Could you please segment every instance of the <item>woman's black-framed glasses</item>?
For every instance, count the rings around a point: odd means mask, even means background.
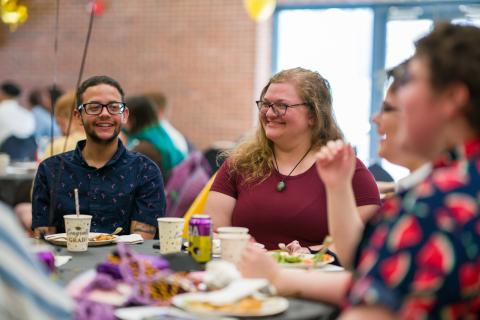
[[[266,113],[270,107],[275,114],[275,115],[280,116],[284,116],[286,113],[288,108],[295,107],[307,104],[303,102],[302,103],[287,105],[289,104],[279,103],[269,102],[260,100],[256,101],[256,102],[259,112],[263,112]]]
[[[111,102],[107,104],[104,104],[96,102],[88,102],[90,103],[85,103],[78,106],[78,111],[84,110],[86,114],[93,115],[98,115],[102,113],[104,107],[105,108],[106,108],[108,112],[112,115],[121,114],[125,111],[126,104],[122,102]]]

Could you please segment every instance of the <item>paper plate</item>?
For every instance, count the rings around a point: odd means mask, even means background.
[[[281,297],[271,297],[257,298],[261,303],[260,307],[255,309],[245,308],[247,309],[242,310],[239,304],[243,302],[237,302],[236,304],[232,304],[221,309],[212,308],[211,306],[203,302],[197,300],[199,293],[187,293],[175,296],[172,300],[173,305],[189,312],[204,316],[222,316],[245,317],[260,317],[273,315],[281,313],[287,310],[288,306],[288,299]]]
[[[56,233],[58,234],[47,235],[45,236],[45,240],[55,245],[63,246],[67,246],[66,233]],[[113,235],[111,239],[105,240],[89,240],[88,246],[100,246],[109,244],[113,243],[118,236],[114,235]],[[109,235],[106,233],[96,233],[93,232],[89,233],[89,239],[91,239],[100,235]]]

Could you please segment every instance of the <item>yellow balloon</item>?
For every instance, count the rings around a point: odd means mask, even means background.
[[[2,21],[10,26],[10,31],[15,31],[18,26],[26,21],[28,16],[27,7],[23,5],[17,5],[16,0],[1,0],[0,5],[0,17]]]
[[[251,18],[255,21],[262,21],[268,19],[272,14],[275,9],[276,5],[276,0],[244,0],[244,5],[247,12]]]
[[[1,0],[0,4],[2,12],[3,11],[13,11],[16,9],[17,5],[17,0]]]

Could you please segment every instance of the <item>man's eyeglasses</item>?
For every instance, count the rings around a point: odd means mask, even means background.
[[[260,101],[256,101],[256,104],[260,112],[265,113],[267,112],[269,108],[272,108],[272,111],[278,116],[284,116],[286,113],[288,108],[304,105],[307,105],[304,103],[292,104],[290,105],[282,103],[276,103],[264,101],[258,100]]]
[[[90,103],[85,103],[78,106],[78,111],[84,110],[86,114],[93,115],[98,115],[102,113],[104,107],[105,108],[106,108],[108,112],[112,115],[121,114],[125,111],[126,104],[122,102],[111,102],[107,104],[104,104],[96,102],[88,102]]]

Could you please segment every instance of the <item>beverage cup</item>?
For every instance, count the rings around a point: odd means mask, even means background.
[[[159,230],[160,253],[163,254],[179,252],[181,251],[182,243],[182,238],[184,223],[184,218],[169,217],[157,218]]]
[[[217,233],[220,234],[248,234],[249,230],[248,228],[244,227],[239,227],[228,226],[224,227],[221,227],[217,228]]]
[[[249,241],[250,239],[250,235],[245,233],[220,233],[219,236],[221,244],[221,259],[231,262],[235,264],[239,261],[242,251]]]
[[[79,215],[73,214],[71,215],[65,215],[64,217],[68,251],[79,252],[88,250],[88,242],[92,215]]]

